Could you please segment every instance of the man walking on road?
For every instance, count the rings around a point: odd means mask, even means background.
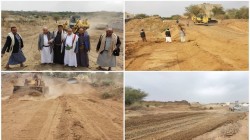
[[[144,31],[144,29],[141,29],[140,35],[142,39],[143,42],[147,42],[146,35]]]
[[[171,38],[171,34],[169,28],[167,28],[167,30],[165,32],[166,38],[166,40],[167,44],[169,41],[171,43],[172,42]]]
[[[185,32],[183,28],[180,28],[180,36],[181,42],[185,42]]]
[[[6,69],[10,69],[10,66],[8,65],[15,65],[20,64],[20,67],[24,67],[24,64],[23,64],[26,60],[26,59],[22,51],[23,46],[24,48],[23,41],[21,35],[17,33],[17,28],[15,27],[11,27],[11,32],[9,33],[8,34],[4,47],[2,49],[2,53],[1,51],[2,56],[2,58],[6,51],[7,52],[11,53],[11,54],[7,63],[5,67]]]

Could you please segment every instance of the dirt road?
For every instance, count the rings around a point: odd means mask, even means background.
[[[156,19],[146,19],[141,21],[137,21],[138,25],[137,27],[133,21],[128,22],[126,25],[126,70],[172,70],[176,71],[183,70],[248,70],[248,22],[244,20],[225,20],[214,26],[207,26],[190,24],[190,27],[185,26],[186,32],[186,41],[188,42],[182,43],[180,42],[177,25],[173,22],[169,21],[171,23],[165,23]],[[172,43],[165,43],[164,28],[169,27],[172,32]],[[140,28],[145,28],[148,42],[142,42],[139,36]],[[158,25],[159,29],[154,26]]]
[[[129,139],[148,140],[164,139],[179,140],[183,139],[190,140],[195,137],[201,135],[214,129],[228,122],[233,122],[238,120],[241,118],[245,117],[245,113],[224,113],[208,112],[202,111],[204,112],[182,112],[166,113],[154,115],[145,115],[141,116],[131,117],[126,120],[126,139],[131,140]]]
[[[122,99],[117,100],[100,98],[99,89],[86,84],[80,85],[69,85],[53,84],[51,91],[56,95],[56,91],[60,92],[60,94],[64,91],[64,95],[58,96],[53,96],[37,98],[23,97],[12,96],[8,99],[2,98],[2,139],[7,140],[39,140],[46,139],[50,140],[54,139],[59,140],[77,140],[94,139],[98,140],[102,139],[109,140],[123,140],[123,108]],[[60,83],[61,80],[57,80],[56,83]],[[56,90],[54,86],[62,90]],[[101,90],[107,90],[103,86]],[[65,90],[68,86],[69,88]]]
[[[3,48],[4,42],[5,44],[6,37],[10,30],[10,26],[16,26],[18,30],[18,32],[22,35],[24,43],[24,46],[23,51],[27,60],[26,59],[25,65],[28,67],[19,67],[19,65],[13,66],[12,65],[10,71],[94,71],[92,70],[97,71],[96,67],[98,66],[96,63],[98,55],[95,50],[100,36],[101,34],[105,33],[105,29],[100,30],[95,28],[99,24],[107,24],[120,18],[114,17],[108,17],[108,15],[105,15],[106,18],[100,17],[89,17],[90,28],[87,30],[90,36],[91,50],[89,53],[89,63],[90,67],[88,68],[80,67],[74,68],[76,67],[66,67],[62,65],[57,64],[55,65],[41,65],[41,55],[39,51],[38,50],[37,41],[38,43],[38,35],[42,32],[42,28],[45,26],[52,32],[56,30],[57,29],[57,25],[53,19],[50,19],[44,23],[44,22],[38,20],[36,24],[35,25],[31,24],[9,23],[5,23],[2,27],[2,38],[1,42]],[[116,71],[123,70],[123,53],[120,53],[121,55],[117,57],[117,66],[112,69]],[[1,63],[2,70],[7,70],[4,68],[9,58],[9,53],[6,53],[2,59],[2,65]],[[123,42],[123,32],[122,30],[114,29],[114,33],[115,33],[120,37],[121,41],[122,42]],[[67,20],[60,20],[62,21],[58,21],[58,23],[63,23]],[[123,43],[122,43],[121,48],[121,52],[123,52]],[[100,16],[102,15],[101,13]],[[122,13],[121,16],[122,18]],[[122,25],[121,28],[123,27]]]

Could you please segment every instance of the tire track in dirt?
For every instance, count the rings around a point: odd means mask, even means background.
[[[117,140],[122,139],[122,109],[118,107],[116,110],[116,105],[111,103],[111,104],[105,102],[109,102],[108,101],[97,99],[99,98],[89,98],[85,96],[73,96],[67,95],[69,96],[63,96],[59,97],[60,103],[62,107],[62,112],[60,116],[60,121],[57,127],[56,139],[61,139],[65,140],[70,139],[102,139],[106,140],[115,139]]]
[[[118,110],[120,111],[116,113],[113,112],[115,112],[109,105],[105,103],[99,99],[98,101],[96,98],[95,102],[92,102],[88,100],[77,100],[78,97],[72,97],[68,99],[72,101],[69,102],[71,103],[75,106],[77,106],[76,112],[81,112],[83,113],[79,114],[82,118],[86,119],[86,123],[90,125],[93,129],[92,133],[93,132],[94,132],[98,133],[94,135],[98,136],[102,139],[122,139],[122,110]],[[83,104],[80,106],[75,104]],[[104,103],[101,103],[100,105],[100,102],[102,102]],[[118,119],[118,124],[117,122]]]
[[[145,115],[141,117],[132,117],[126,121],[126,139],[150,140],[155,139],[161,139],[182,140],[180,139],[190,140],[195,137],[201,135],[218,127],[222,125],[227,122],[234,121],[238,120],[244,114],[228,113],[229,114],[213,113],[174,113],[172,114],[165,114],[149,115]]]
[[[37,110],[38,110],[27,124],[17,135],[16,139],[24,139],[22,140],[28,139],[33,140],[37,139],[37,138],[42,130],[42,129],[46,129],[48,128],[44,128],[44,124],[47,120],[49,112],[48,109],[49,108],[54,105],[54,102],[50,101],[49,101],[45,103],[44,104],[41,108],[37,108]],[[51,110],[49,111],[54,111],[52,110]]]

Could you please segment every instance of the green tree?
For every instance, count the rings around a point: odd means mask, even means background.
[[[226,14],[227,18],[231,19],[235,19],[237,14],[237,12],[238,10],[234,8],[232,9],[230,9],[226,10]]]
[[[249,8],[244,6],[245,7],[242,7],[238,10],[236,14],[236,18],[241,19],[249,19]]]
[[[196,5],[191,5],[187,7],[185,7],[186,13],[184,14],[189,16],[192,15],[198,16],[197,15],[205,13],[204,12],[204,10],[203,9]]]
[[[222,8],[224,7],[214,7],[212,10],[214,16],[224,15],[225,13],[224,9]]]
[[[244,6],[244,7],[239,8],[241,9],[233,9],[235,8],[231,9],[228,9],[226,12],[226,16],[230,19],[249,19],[249,8]]]
[[[141,19],[149,17],[148,15],[144,14],[138,14],[133,18],[137,19]]]
[[[174,20],[180,19],[181,16],[179,15],[173,15],[172,14],[171,19]]]
[[[126,105],[130,105],[138,101],[140,101],[144,99],[148,94],[140,89],[136,89],[131,87],[125,87],[125,103]]]
[[[54,15],[53,18],[56,22],[57,23],[60,18],[59,15]]]

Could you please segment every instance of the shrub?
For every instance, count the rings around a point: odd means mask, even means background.
[[[148,15],[144,14],[138,14],[133,18],[138,19],[143,19],[149,17]]]
[[[107,99],[113,97],[113,95],[106,92],[102,94],[102,99]]]
[[[112,81],[108,80],[104,80],[106,81],[102,81],[102,85],[106,86],[110,86],[112,83]]]
[[[125,103],[126,105],[130,105],[138,101],[140,101],[148,95],[147,93],[139,89],[135,89],[131,87],[125,87]]]

